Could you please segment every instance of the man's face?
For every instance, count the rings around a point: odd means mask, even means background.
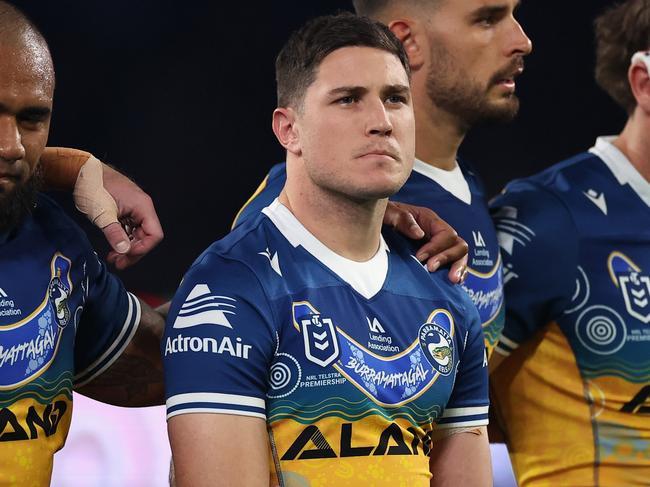
[[[515,94],[515,79],[523,70],[523,57],[531,52],[532,44],[515,18],[514,11],[518,4],[517,0],[437,0],[441,3],[433,10],[427,24],[427,31],[431,48],[426,84],[427,95],[436,106],[458,117],[469,126],[484,120],[509,121],[516,115],[520,103]]]
[[[35,190],[32,178],[36,171],[38,161],[47,141],[51,113],[54,82],[49,54],[43,49],[36,46],[26,46],[19,43],[13,45],[5,44],[0,45],[0,232],[16,224],[33,201]]]
[[[414,161],[415,129],[408,76],[398,58],[383,50],[366,47],[346,47],[337,50],[325,57],[318,68],[316,78],[306,91],[302,108],[298,114],[296,125],[300,140],[300,147],[307,172],[312,182],[325,190],[344,195],[357,202],[385,198],[397,192],[408,178]]]

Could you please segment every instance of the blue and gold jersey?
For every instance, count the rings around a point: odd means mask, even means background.
[[[513,182],[494,202],[494,215],[505,264],[506,325],[496,351],[510,356],[493,377],[494,399],[503,420],[514,467],[520,485],[585,485],[618,486],[649,485],[650,476],[650,186],[623,155],[605,139],[599,139],[596,147],[530,178]]]
[[[47,197],[40,195],[32,215],[26,218],[17,229],[0,242],[0,486],[49,486],[54,453],[63,446],[70,424],[72,409],[72,389],[90,381],[109,367],[127,345],[139,322],[140,309],[137,299],[127,293],[118,280],[108,273],[91,248],[82,231]]]
[[[286,208],[276,201],[209,248],[189,270],[172,303],[162,346],[164,358],[168,417],[196,412],[253,416],[267,421],[272,459],[269,472],[284,486],[287,481],[315,487],[322,486],[429,486],[429,456],[434,428],[486,425],[488,412],[487,379],[482,330],[475,307],[461,289],[448,283],[444,270],[431,275],[414,257],[409,243],[388,230],[376,257],[365,263],[352,262],[332,252],[310,234]]]
[[[467,185],[467,198],[463,200],[440,184],[440,180],[446,173],[416,159],[411,175],[403,187],[392,199],[397,201],[430,208],[454,228],[469,245],[468,274],[463,286],[477,308],[481,319],[488,356],[492,353],[502,329],[504,320],[502,266],[498,243],[493,223],[488,210],[484,188],[476,173],[464,161],[459,161],[460,177]],[[277,164],[270,171],[268,175],[252,197],[240,211],[235,220],[235,225],[257,214],[277,197],[282,189],[286,180],[286,164]]]

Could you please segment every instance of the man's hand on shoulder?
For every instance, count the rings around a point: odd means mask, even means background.
[[[123,269],[135,263],[155,247],[163,239],[163,232],[151,198],[131,180],[114,169],[100,161],[87,152],[75,149],[47,147],[40,158],[44,176],[45,190],[60,190],[73,192],[76,207],[102,230],[112,249],[106,259],[118,269]]]

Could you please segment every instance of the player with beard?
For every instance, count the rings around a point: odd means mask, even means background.
[[[48,137],[54,87],[54,70],[46,42],[36,28],[12,6],[0,1],[0,174],[0,352],[0,485],[49,485],[54,453],[63,447],[71,419],[73,388],[96,399],[118,405],[135,406],[159,403],[163,397],[159,347],[164,319],[129,293],[98,259],[82,232],[54,202],[39,192],[41,177],[39,159]]]
[[[515,78],[523,72],[524,57],[532,51],[531,43],[514,16],[518,2],[514,0],[438,0],[432,1],[410,0],[353,0],[356,13],[381,21],[387,25],[405,46],[412,73],[412,88],[416,122],[416,160],[411,177],[393,199],[431,208],[450,224],[469,245],[468,273],[464,286],[478,310],[482,321],[487,351],[490,355],[498,339],[504,321],[502,267],[496,235],[488,210],[484,188],[478,176],[468,163],[458,159],[458,149],[469,129],[480,121],[510,121],[516,114],[520,105],[515,93]],[[235,219],[236,225],[256,214],[279,194],[286,181],[285,164],[275,166]]]

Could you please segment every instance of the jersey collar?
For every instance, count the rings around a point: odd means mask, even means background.
[[[370,299],[380,291],[386,279],[388,271],[388,247],[382,236],[380,240],[380,245],[376,254],[369,260],[365,262],[357,262],[339,255],[327,247],[305,228],[289,209],[276,198],[272,204],[262,210],[293,247],[302,247],[365,298]]]
[[[432,180],[465,204],[470,205],[472,200],[472,195],[468,184],[458,163],[455,166],[451,171],[444,170],[424,162],[416,158],[413,167],[413,171],[418,173]]]
[[[588,151],[599,157],[608,167],[621,185],[628,184],[632,188],[648,207],[650,207],[650,182],[646,181],[624,154],[616,147],[612,143],[616,136],[598,137],[595,146]]]

